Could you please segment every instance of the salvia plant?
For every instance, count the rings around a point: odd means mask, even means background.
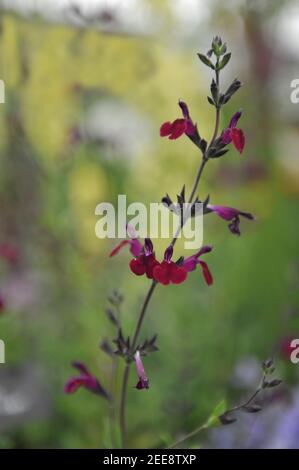
[[[157,259],[152,241],[147,237],[143,243],[137,238],[132,227],[128,226],[129,238],[121,241],[110,253],[110,257],[117,255],[121,249],[128,246],[131,256],[129,267],[131,272],[137,276],[145,276],[149,279],[150,285],[143,302],[133,334],[128,335],[124,333],[121,322],[122,295],[114,290],[108,299],[109,305],[106,312],[115,329],[115,337],[110,341],[106,339],[101,342],[101,348],[112,360],[112,385],[108,391],[83,363],[74,361],[73,366],[78,371],[77,375],[70,378],[65,385],[65,392],[70,394],[82,387],[107,400],[110,417],[114,421],[118,410],[120,434],[123,448],[127,445],[126,407],[129,376],[132,364],[134,364],[137,376],[136,391],[146,390],[150,389],[150,382],[144,367],[143,358],[158,350],[157,343],[157,335],[141,341],[140,336],[142,327],[152,296],[159,285],[180,284],[186,281],[190,273],[200,268],[206,284],[210,287],[213,283],[213,277],[207,264],[202,257],[212,251],[212,246],[202,246],[200,250],[185,258],[175,253],[175,246],[179,235],[179,231],[166,249],[162,260]],[[198,57],[203,64],[211,69],[213,74],[208,101],[215,109],[215,122],[213,134],[209,141],[202,137],[190,114],[187,104],[181,99],[178,103],[182,116],[172,121],[164,122],[160,128],[160,136],[172,140],[185,136],[193,143],[200,156],[200,162],[190,194],[187,197],[185,184],[177,197],[175,204],[167,193],[162,199],[163,205],[179,213],[184,203],[190,204],[189,217],[196,217],[196,203],[203,203],[203,215],[213,213],[228,223],[229,232],[239,237],[241,217],[250,220],[254,220],[253,214],[238,209],[211,203],[209,196],[203,200],[198,197],[199,182],[209,161],[222,157],[228,152],[231,143],[241,155],[245,147],[245,136],[238,124],[242,114],[241,110],[236,111],[225,128],[220,128],[221,111],[243,84],[236,78],[224,92],[220,85],[220,75],[231,59],[231,53],[227,51],[227,45],[217,36],[213,39],[210,50],[205,54],[198,53]],[[274,371],[273,359],[263,362],[261,382],[250,397],[244,403],[228,408],[224,401],[218,404],[205,423],[172,445],[171,448],[183,443],[201,431],[215,425],[226,425],[234,422],[239,411],[255,413],[262,409],[256,402],[256,398],[264,389],[278,386],[281,381],[277,379],[268,379]],[[118,407],[116,394],[115,379],[117,368],[117,362],[120,357],[124,362],[123,375]],[[183,219],[180,225],[181,230],[187,219]]]

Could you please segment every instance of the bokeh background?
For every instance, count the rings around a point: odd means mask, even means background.
[[[148,282],[129,273],[127,251],[112,260],[107,257],[115,242],[95,238],[95,207],[101,201],[117,202],[117,194],[127,194],[128,201],[157,202],[167,192],[175,196],[184,182],[189,190],[199,161],[194,148],[186,137],[174,142],[159,138],[160,123],[179,117],[178,98],[186,100],[203,136],[210,137],[214,120],[213,110],[206,100],[211,74],[197,59],[196,52],[207,52],[213,35],[220,34],[234,55],[222,78],[225,88],[237,76],[245,85],[222,111],[223,128],[237,109],[243,108],[242,126],[248,141],[242,157],[234,150],[209,164],[200,188],[200,197],[210,194],[213,202],[253,212],[258,219],[254,223],[243,221],[241,238],[230,235],[225,222],[212,215],[205,218],[204,242],[214,246],[214,251],[206,257],[216,281],[209,289],[197,271],[184,285],[157,289],[144,326],[143,338],[158,332],[159,351],[144,359],[152,387],[147,392],[135,391],[135,372],[130,376],[128,410],[129,442],[130,447],[162,447],[201,424],[220,400],[225,399],[230,406],[239,402],[258,385],[261,361],[275,353],[278,374],[285,382],[275,393],[265,393],[263,413],[239,416],[238,423],[202,434],[185,446],[220,447],[299,447],[299,366],[289,361],[289,339],[299,337],[298,298],[299,167],[298,162],[299,104],[292,104],[290,82],[299,77],[299,6],[297,1],[203,0],[54,0],[0,1],[0,77],[5,83],[5,104],[0,104],[0,239],[3,255],[0,261],[1,293],[0,337],[6,343],[6,364],[0,364],[0,448],[105,448],[112,446],[106,403],[83,389],[69,397],[62,392],[65,381],[72,374],[71,361],[81,359],[109,388],[111,361],[99,348],[100,339],[114,335],[105,313],[107,295],[116,287],[125,295],[122,314],[124,332],[131,334]],[[166,242],[156,244],[158,253],[162,253]]]

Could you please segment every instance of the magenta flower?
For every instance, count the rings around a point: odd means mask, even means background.
[[[145,274],[149,279],[153,279],[153,271],[155,267],[160,263],[156,260],[152,242],[149,238],[146,238],[144,245],[140,254],[135,258],[131,260],[129,265],[132,272],[137,276],[141,276]]]
[[[228,127],[229,128],[224,129],[221,137],[224,144],[228,144],[232,142],[235,147],[239,152],[240,153],[242,153],[245,145],[245,138],[244,134],[242,130],[236,127],[238,121],[242,114],[242,112],[238,110],[233,116]]]
[[[197,253],[185,259],[183,263],[183,267],[187,273],[195,270],[198,265],[201,267],[203,276],[205,280],[205,281],[209,286],[213,284],[213,278],[208,266],[205,262],[200,259],[199,260],[200,256],[213,250],[211,246],[203,246]]]
[[[164,254],[164,259],[162,263],[158,263],[156,267],[154,267],[153,274],[154,279],[158,282],[164,285],[167,285],[171,283],[175,284],[179,284],[185,281],[187,277],[187,273],[185,269],[172,261],[171,260],[173,253],[173,247],[171,244],[166,250]]]
[[[134,356],[136,367],[137,374],[138,378],[138,383],[137,381],[136,387],[138,390],[147,389],[149,388],[149,381],[145,373],[144,367],[141,359],[140,352],[138,351],[137,350]]]
[[[130,235],[130,239],[121,241],[111,252],[109,256],[112,257],[119,253],[119,252],[124,246],[128,246],[130,247],[130,251],[133,256],[138,257],[142,250],[142,245],[136,236],[134,229],[128,225],[127,230],[128,230]]]
[[[228,207],[216,205],[212,205],[208,204],[207,209],[211,211],[216,213],[217,215],[223,219],[232,222],[228,226],[229,230],[234,234],[241,235],[239,227],[240,223],[240,216],[241,216],[250,220],[254,220],[254,216],[252,214]]]
[[[188,108],[186,103],[180,100],[178,104],[182,110],[183,118],[179,118],[172,122],[168,121],[162,124],[160,128],[160,137],[167,137],[171,140],[175,140],[185,134],[192,139],[198,137],[198,133],[196,125],[193,122],[190,116]]]
[[[92,392],[100,395],[109,400],[109,396],[105,389],[103,388],[95,376],[91,375],[90,373],[84,364],[80,362],[73,362],[72,365],[74,367],[80,372],[80,376],[71,377],[66,383],[64,388],[64,392],[68,394],[74,393],[78,388],[83,387]]]

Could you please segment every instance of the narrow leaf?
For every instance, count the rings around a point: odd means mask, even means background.
[[[197,54],[200,60],[207,66],[213,69],[214,71],[215,69],[215,68],[213,64],[208,57],[207,57],[203,54],[199,53]]]
[[[217,151],[211,154],[209,154],[209,158],[218,158],[226,154],[229,150],[230,149],[225,149],[223,150]]]
[[[256,404],[252,404],[254,405],[249,405],[242,408],[243,411],[250,413],[254,413],[258,412],[262,410],[262,407]]]
[[[228,425],[233,423],[237,421],[237,419],[229,415],[229,413],[225,412],[225,413],[220,416],[219,415],[219,420],[222,425]]]
[[[112,309],[108,308],[107,307],[106,312],[108,318],[111,322],[113,324],[116,326],[119,326],[119,324],[118,320],[115,315]]]
[[[100,345],[101,350],[107,354],[108,355],[112,357],[114,356],[114,352],[112,348],[108,342],[107,340],[103,340]]]
[[[211,427],[218,426],[220,423],[219,418],[220,420],[220,416],[224,414],[226,409],[226,402],[225,400],[221,400],[216,406],[209,417],[206,423],[206,427]]]
[[[220,70],[224,68],[227,64],[229,61],[231,57],[231,53],[227,53],[227,55],[226,53],[220,62],[218,66],[218,70]]]
[[[277,386],[281,384],[282,382],[282,380],[276,379],[273,380],[268,382],[264,382],[266,388],[272,388]]]

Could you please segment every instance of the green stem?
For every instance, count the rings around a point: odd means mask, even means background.
[[[132,343],[132,350],[134,350],[137,345],[137,343],[140,332],[142,325],[147,309],[149,303],[152,296],[157,285],[157,281],[153,281],[147,294],[142,307],[139,317],[138,321],[133,338]]]
[[[126,363],[126,365],[124,371],[122,386],[121,394],[120,407],[120,424],[121,440],[121,444],[122,448],[126,448],[126,440],[127,436],[126,427],[125,405],[126,405],[127,390],[129,377],[130,369],[130,363]]]
[[[120,404],[120,425],[122,440],[122,447],[126,447],[126,422],[125,411],[126,402],[127,390],[130,368],[130,363],[128,362],[125,367],[122,385],[121,397]],[[133,352],[137,344],[138,339],[142,325],[147,309],[149,303],[157,284],[155,281],[153,281],[147,294],[144,301],[138,320],[133,338],[133,339],[131,348]]]
[[[117,444],[117,439],[115,435],[116,407],[116,402],[115,398],[116,394],[116,390],[118,371],[119,357],[115,355],[112,358],[112,363],[110,381],[110,394],[111,398],[109,404],[109,413],[110,429],[111,443],[113,448],[116,448]],[[121,313],[119,303],[115,307],[118,324],[120,324],[121,317]]]

